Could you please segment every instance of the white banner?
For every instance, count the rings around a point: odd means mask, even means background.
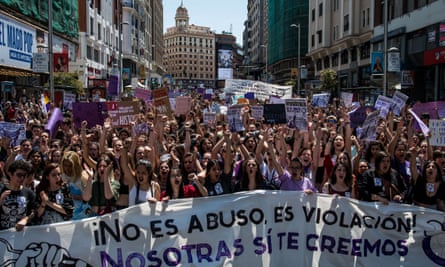
[[[292,86],[283,86],[261,82],[259,81],[247,80],[227,79],[225,82],[225,86],[224,91],[226,94],[239,95],[243,95],[250,92],[254,92],[255,98],[261,101],[265,101],[265,100],[269,99],[269,96],[278,96],[281,98],[292,98]]]
[[[287,125],[289,128],[298,129],[301,131],[307,131],[308,127],[308,116],[307,103],[305,98],[297,98],[293,99],[285,99],[286,117]]]
[[[5,266],[48,266],[50,261],[55,266],[342,266],[443,266],[445,259],[442,245],[445,239],[443,227],[444,213],[423,208],[394,203],[383,205],[320,194],[307,195],[301,192],[289,191],[253,191],[215,197],[182,199],[153,204],[145,203],[104,216],[59,224],[29,227],[19,234],[14,230],[0,231],[0,256]]]
[[[435,120],[431,119],[430,121],[429,119],[429,128],[431,132],[431,136],[429,140],[429,144],[433,146],[445,146],[445,120]]]

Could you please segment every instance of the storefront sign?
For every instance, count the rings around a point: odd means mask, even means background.
[[[34,29],[0,14],[0,64],[18,68],[30,69],[32,60],[33,52],[37,52],[35,29]]]

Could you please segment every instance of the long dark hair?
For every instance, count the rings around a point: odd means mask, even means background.
[[[244,160],[242,164],[243,175],[242,175],[240,183],[240,189],[243,190],[248,190],[249,180],[247,170],[247,166],[248,168],[249,161],[254,161],[256,165],[256,171],[255,180],[257,185],[258,185],[263,181],[263,177],[261,173],[260,166],[256,159],[251,157],[251,158]]]
[[[171,182],[171,175],[177,175],[183,177],[181,169],[177,168],[173,168],[175,169],[171,169],[169,178],[168,179],[166,186],[166,195],[172,198],[173,194],[173,188]],[[184,196],[184,181],[182,181],[179,186],[178,198],[183,198]]]
[[[215,167],[213,166],[218,166],[220,169],[221,171],[221,164],[216,160],[209,160],[206,167],[205,180],[206,183],[211,181],[208,179],[210,179],[209,175],[211,168]]]
[[[334,167],[330,180],[331,185],[335,185],[337,181],[337,178],[335,172],[338,168],[342,166],[344,167],[346,171],[345,182],[346,185],[351,188],[353,179],[352,176],[352,171],[351,166],[342,162],[338,162],[338,160]]]
[[[436,182],[442,181],[442,171],[440,167],[437,163],[437,162],[430,160],[428,160],[423,166],[422,173],[422,177],[426,182],[426,170],[428,165],[430,164],[434,164],[437,170],[437,173],[435,181]]]
[[[48,190],[50,185],[49,178],[50,173],[55,169],[60,167],[61,166],[57,163],[48,163],[45,167],[43,171],[42,179],[40,183],[37,186],[36,191],[38,195],[41,191],[45,191]],[[63,181],[61,181],[61,186],[63,185]]]

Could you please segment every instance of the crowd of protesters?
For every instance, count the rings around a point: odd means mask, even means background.
[[[126,128],[114,128],[109,118],[101,125],[90,125],[84,120],[79,129],[74,126],[72,113],[65,110],[63,121],[53,136],[44,128],[52,110],[45,114],[39,101],[27,100],[1,103],[0,121],[26,124],[26,138],[17,146],[11,146],[10,138],[0,137],[0,230],[15,227],[19,231],[26,225],[45,224],[100,215],[141,203],[193,197],[207,197],[257,189],[303,191],[308,194],[317,193],[333,194],[366,201],[405,203],[445,211],[445,148],[429,146],[429,137],[413,130],[413,117],[405,110],[397,118],[390,112],[386,119],[381,119],[376,130],[376,141],[362,141],[351,126],[348,110],[335,99],[327,108],[312,107],[308,100],[308,129],[291,129],[285,124],[268,124],[252,117],[249,104],[242,109],[243,132],[232,132],[226,115],[218,114],[214,122],[203,123],[203,113],[216,103],[225,105],[224,101],[215,97],[211,100],[205,100],[199,95],[193,93],[191,109],[186,115],[158,114],[153,106],[141,102],[141,111]],[[134,132],[134,126],[145,122],[149,130],[144,134]]]

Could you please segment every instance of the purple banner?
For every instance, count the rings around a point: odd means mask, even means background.
[[[108,96],[118,96],[119,88],[119,76],[114,75],[110,75],[109,79],[108,92]]]
[[[354,110],[349,113],[351,125],[351,128],[355,128],[362,125],[366,118],[368,113],[369,113],[375,110],[375,108],[374,107],[366,106],[361,106]]]
[[[107,107],[106,102],[102,102],[84,103],[77,102],[73,104],[73,119],[76,127],[79,128],[81,127],[81,122],[85,120],[88,124],[89,127],[93,127],[97,125],[103,125],[105,118],[108,116],[107,111]]]

